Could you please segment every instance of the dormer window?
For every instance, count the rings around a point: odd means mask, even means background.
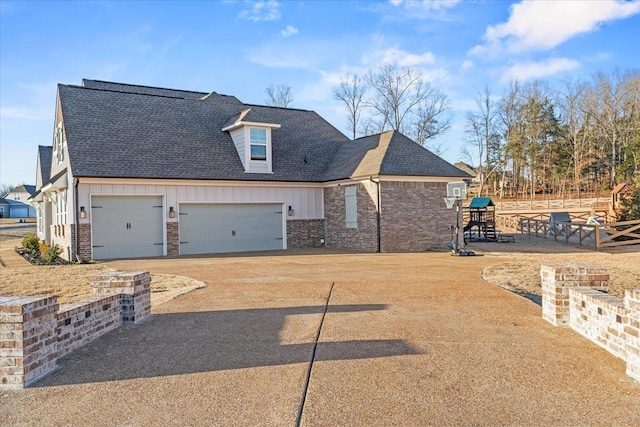
[[[258,160],[267,161],[267,129],[257,128],[250,128],[249,135],[250,133],[250,146],[251,160]]]
[[[254,108],[247,108],[229,119],[221,131],[229,132],[243,166],[245,173],[265,173],[269,174],[273,173],[272,168],[272,130],[280,128],[280,124],[274,123],[270,121],[267,115],[268,111],[260,111],[261,106]]]

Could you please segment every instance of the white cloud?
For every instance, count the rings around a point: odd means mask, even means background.
[[[474,63],[470,60],[464,60],[461,66],[461,70],[465,70],[470,69],[474,67]]]
[[[487,44],[474,47],[471,52],[476,54],[499,53],[505,49],[509,52],[514,53],[535,50],[549,50],[577,35],[597,30],[602,24],[611,21],[625,18],[640,12],[640,1],[609,0],[601,1],[585,1],[567,0],[543,1],[523,0],[522,2],[512,5],[509,18],[507,22],[488,27],[484,37]]]
[[[529,62],[514,64],[503,74],[503,81],[507,81],[511,79],[517,79],[521,81],[551,76],[558,73],[572,70],[581,67],[581,62],[567,58],[551,58],[544,61],[536,62]]]
[[[430,52],[425,52],[421,54],[416,54],[394,47],[365,53],[362,58],[363,65],[368,65],[375,68],[382,64],[389,63],[396,63],[401,66],[412,67],[416,67],[422,65],[429,65],[435,63],[435,56]]]
[[[249,20],[255,22],[276,20],[281,18],[280,7],[280,3],[274,0],[260,0],[252,3],[252,7],[250,9],[246,9],[240,12],[238,16],[240,18]]]
[[[290,37],[294,35],[298,34],[299,30],[295,27],[291,25],[288,25],[284,28],[286,29],[281,30],[281,35],[286,38],[286,37]]]
[[[389,0],[392,5],[397,7],[402,6],[409,9],[420,9],[428,11],[429,10],[439,10],[453,7],[461,0]]]

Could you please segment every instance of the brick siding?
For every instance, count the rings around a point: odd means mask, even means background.
[[[71,224],[63,224],[59,225],[50,225],[51,231],[50,235],[51,237],[51,246],[52,246],[57,244],[62,250],[60,257],[68,261],[72,261],[75,260],[75,226]]]
[[[376,252],[378,247],[377,238],[377,184],[372,182],[354,183],[357,187],[356,191],[357,209],[357,228],[346,228],[346,219],[344,186],[327,187],[324,191],[325,217],[326,234],[325,238],[327,247],[343,248],[368,252]]]
[[[180,248],[179,239],[179,223],[174,221],[174,222],[166,222],[167,238],[167,255],[171,256],[175,256],[179,255]]]
[[[445,249],[451,240],[451,226],[456,224],[455,209],[448,209],[443,199],[446,195],[446,182],[389,182],[381,181],[381,252],[415,252]]]
[[[312,219],[308,220],[287,220],[287,248],[301,248],[322,247],[321,240],[326,236],[324,230],[325,226],[325,221],[321,219]]]
[[[78,252],[80,257],[83,261],[92,259],[92,253],[91,230],[91,224],[87,223],[85,224],[79,224],[79,239],[78,244],[79,248]]]

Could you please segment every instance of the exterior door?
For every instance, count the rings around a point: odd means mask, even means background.
[[[161,196],[93,196],[91,206],[92,241],[94,259],[108,259],[163,256],[164,252],[163,202]]]

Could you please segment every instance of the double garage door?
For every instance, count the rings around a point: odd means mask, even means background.
[[[179,226],[180,246],[180,254],[196,254],[274,250],[284,249],[282,204],[180,204]],[[91,206],[93,259],[102,259],[164,256],[165,238],[163,197],[159,196],[93,196]]]
[[[196,254],[253,251],[276,250],[284,249],[283,230],[283,204],[180,204],[179,220],[180,254]]]

